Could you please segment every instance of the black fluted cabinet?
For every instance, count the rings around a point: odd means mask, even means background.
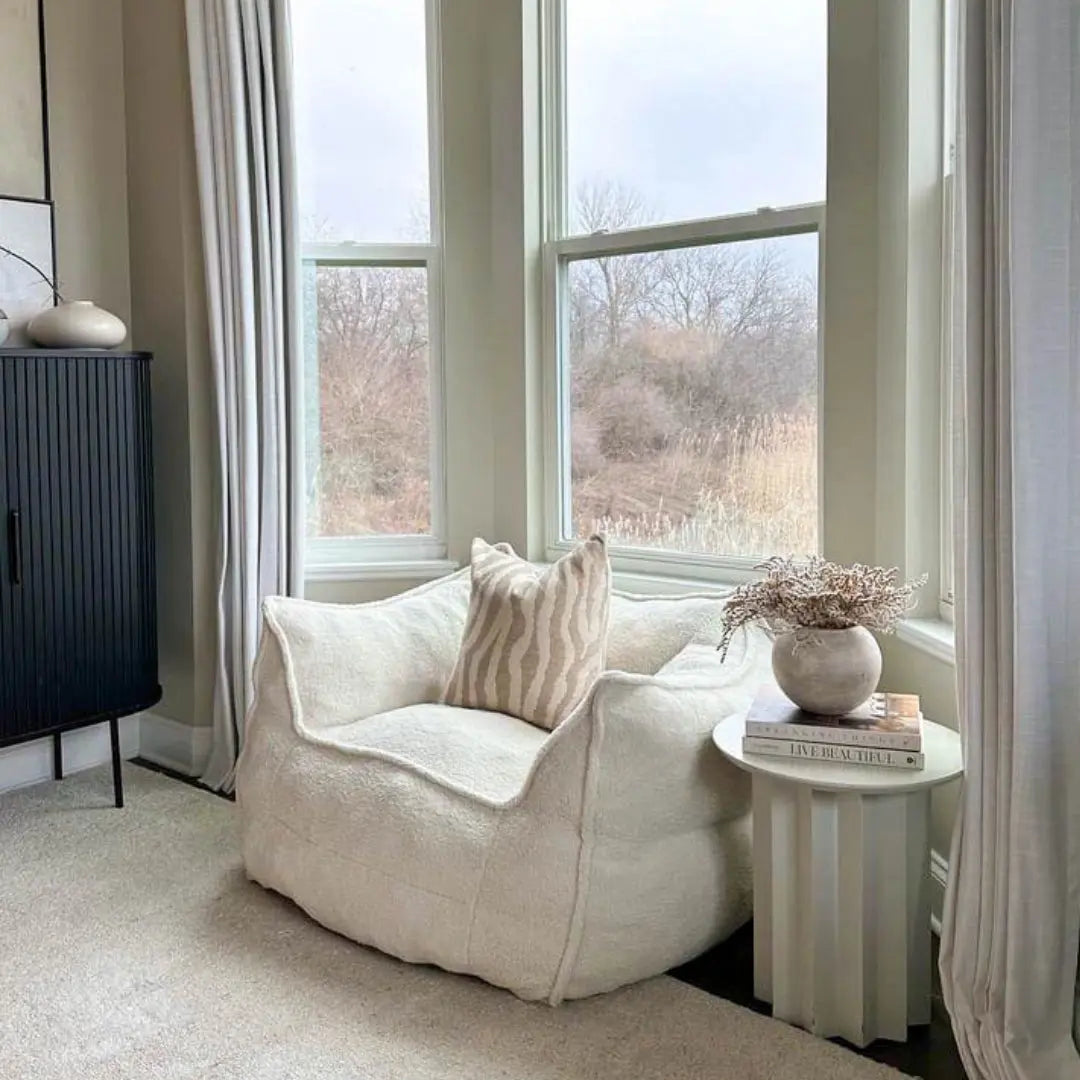
[[[95,723],[109,721],[117,807],[122,805],[117,718],[149,707],[161,697],[157,668],[156,605],[150,404],[150,355],[145,353],[0,349],[0,502],[6,534],[0,546],[0,746],[52,734],[56,775],[62,776],[61,732]]]

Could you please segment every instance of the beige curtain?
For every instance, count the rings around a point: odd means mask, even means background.
[[[220,509],[218,524],[218,603],[215,633],[218,664],[215,686],[212,753],[202,781],[214,788],[231,790],[234,765],[243,741],[243,721],[252,698],[251,673],[258,641],[261,600],[269,594],[299,594],[302,589],[302,480],[297,417],[301,416],[298,216],[294,167],[288,0],[187,0],[188,41],[207,285],[218,446]]]
[[[960,714],[967,772],[951,857],[940,961],[943,989],[966,1070],[973,1080],[1066,1080],[1080,1076],[1080,1063],[1071,1034],[1080,918],[1080,47],[1080,5],[1074,0],[960,0],[962,39],[956,235],[956,463],[957,652]]]

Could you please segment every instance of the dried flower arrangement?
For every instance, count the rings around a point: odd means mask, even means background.
[[[719,647],[725,657],[736,629],[754,622],[761,622],[771,631],[779,634],[802,628],[847,629],[858,625],[885,633],[892,633],[896,623],[911,609],[914,592],[926,582],[926,575],[912,581],[897,582],[899,570],[855,564],[847,567],[814,555],[805,559],[775,556],[756,568],[766,571],[761,578],[738,587],[726,602],[723,616],[724,628]]]

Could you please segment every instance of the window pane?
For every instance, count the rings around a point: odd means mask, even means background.
[[[826,147],[826,0],[571,0],[566,0],[568,161],[571,231],[578,232],[707,217],[824,200]]]
[[[303,0],[292,5],[294,41],[299,179],[302,237],[305,241],[346,241],[367,242],[426,241],[430,233],[425,8],[424,0]]]
[[[425,268],[307,267],[305,285],[307,377],[306,449],[308,480],[308,533],[312,536],[359,536],[373,534],[426,534],[431,532],[429,446],[430,427],[427,281]]]
[[[817,551],[817,236],[809,235],[574,261],[567,266],[569,435],[572,466],[572,531],[577,537],[603,531],[614,544],[723,555],[807,554]]]

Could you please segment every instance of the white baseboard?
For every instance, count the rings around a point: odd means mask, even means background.
[[[188,776],[199,776],[204,769],[210,753],[212,733],[209,727],[194,727],[151,712],[122,717],[119,722],[121,754],[126,760],[138,756]],[[0,793],[53,779],[52,736],[0,749]],[[63,733],[63,773],[67,775],[111,762],[111,753],[108,726],[104,723]]]
[[[934,932],[940,936],[945,891],[949,870],[949,861],[936,850],[931,850],[930,863],[931,889],[931,922]]]
[[[0,749],[0,792],[39,783],[53,778],[53,742],[51,736]],[[103,723],[66,732],[62,736],[64,774],[66,775],[111,762],[111,749],[108,725]],[[124,758],[138,756],[140,743],[140,716],[129,716],[119,719],[121,753]]]
[[[198,776],[203,772],[211,751],[212,729],[208,727],[195,727],[152,712],[141,713],[139,745],[139,755],[147,760],[188,776]]]

